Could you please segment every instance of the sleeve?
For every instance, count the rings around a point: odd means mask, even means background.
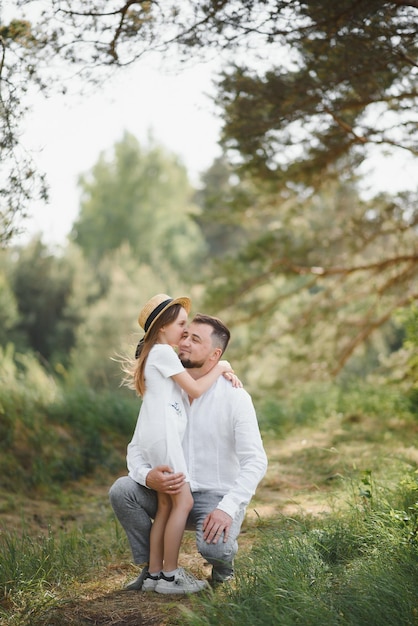
[[[183,372],[185,369],[174,349],[169,345],[162,344],[157,346],[157,350],[153,349],[152,355],[149,356],[150,362],[166,379],[172,376]]]
[[[239,473],[232,487],[221,500],[217,507],[227,513],[233,518],[240,507],[248,505],[267,469],[267,457],[263,445],[255,410],[251,398],[247,392],[241,389],[241,400],[237,403],[234,399],[233,417],[234,439],[235,450],[239,463]]]

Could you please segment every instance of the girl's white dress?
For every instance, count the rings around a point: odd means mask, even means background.
[[[189,481],[182,445],[182,441],[187,423],[187,418],[181,394],[181,389],[173,380],[171,376],[181,373],[185,370],[174,349],[169,344],[155,344],[150,351],[145,366],[145,380],[146,388],[139,414],[137,438],[145,461],[153,467],[160,465],[169,465],[176,472],[183,472]]]

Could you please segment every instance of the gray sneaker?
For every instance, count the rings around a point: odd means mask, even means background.
[[[160,579],[156,584],[155,591],[162,594],[184,594],[197,593],[209,587],[207,581],[197,579],[192,575],[184,570],[183,568],[179,568],[177,573],[170,577],[166,577],[162,572]]]
[[[126,591],[138,591],[142,589],[144,581],[147,578],[149,569],[148,566],[145,566],[137,578],[133,580],[124,587],[125,592]]]
[[[210,581],[212,585],[220,584],[232,581],[234,577],[234,573],[233,564],[227,566],[226,564],[221,566],[212,566],[212,572]]]
[[[220,577],[212,576],[209,582],[210,585],[214,588],[233,581],[235,575],[231,574],[222,578]]]

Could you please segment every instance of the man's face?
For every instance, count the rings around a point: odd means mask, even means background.
[[[209,358],[214,354],[215,350],[212,344],[211,336],[213,330],[211,326],[206,324],[195,324],[192,322],[184,332],[182,337],[179,342],[178,347],[178,354],[182,363],[185,368],[199,368],[203,367]]]

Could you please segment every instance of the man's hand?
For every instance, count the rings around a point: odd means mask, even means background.
[[[185,475],[182,473],[174,473],[171,467],[163,465],[151,469],[148,473],[146,479],[146,486],[161,493],[172,494],[178,494],[185,481]]]
[[[217,543],[223,533],[224,534],[223,541],[226,542],[228,538],[233,519],[230,515],[219,509],[215,509],[207,515],[203,522],[203,539],[208,543]]]

